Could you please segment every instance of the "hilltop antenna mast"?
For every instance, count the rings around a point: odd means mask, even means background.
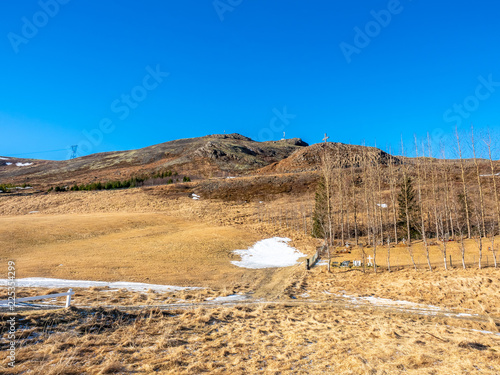
[[[72,145],[72,147],[71,145],[72,153],[70,157],[70,159],[73,159],[77,157],[77,153],[78,145]]]

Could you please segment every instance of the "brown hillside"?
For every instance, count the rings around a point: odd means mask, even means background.
[[[342,160],[344,166],[359,165],[364,153],[369,160],[377,163],[386,164],[390,159],[390,155],[379,149],[372,147],[354,145],[350,145],[339,143],[320,143],[303,148],[298,149],[291,155],[287,158],[269,165],[259,170],[259,172],[264,174],[271,173],[283,173],[296,172],[317,171],[321,163],[321,156],[326,152],[331,155],[332,160]],[[399,159],[395,158],[395,162],[399,163]]]
[[[295,151],[308,145],[298,138],[278,141],[264,142],[257,142],[238,134],[222,135],[210,135],[198,138],[176,140],[136,150],[94,154],[66,161],[51,161],[31,159],[21,159],[6,157],[0,158],[0,183],[29,183],[35,186],[39,185],[46,186],[61,184],[78,184],[96,181],[121,180],[145,173],[150,173],[163,169],[168,169],[192,176],[208,177],[214,174],[239,174],[258,169],[287,157]],[[30,165],[18,165],[17,163],[28,164]]]

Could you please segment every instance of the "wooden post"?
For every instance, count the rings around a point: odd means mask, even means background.
[[[452,257],[450,253],[449,257],[450,259],[450,268],[452,268],[453,267],[452,262]]]
[[[68,291],[68,294],[66,299],[66,303],[65,307],[68,308],[70,307],[71,299],[72,291],[71,287]]]

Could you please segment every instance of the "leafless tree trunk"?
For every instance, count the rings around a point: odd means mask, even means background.
[[[455,215],[455,220],[456,228],[459,234],[460,242],[461,257],[463,268],[464,269],[466,269],[465,257],[464,228],[464,224],[462,220],[462,219],[458,213],[456,198],[453,202],[453,211]],[[452,190],[452,194],[454,197],[454,187],[453,185],[451,186]]]
[[[411,241],[410,219],[409,210],[409,203],[407,195],[405,193],[405,212],[407,227],[407,241],[408,247],[410,247]],[[408,166],[406,162],[403,168],[403,178],[404,190],[408,192],[408,178],[407,180],[408,172]],[[401,138],[401,141],[402,155],[405,156],[403,141]]]
[[[443,159],[441,163],[442,164],[445,178],[445,195],[446,193],[445,202],[445,209],[447,213],[447,219],[449,219],[449,227],[448,234],[451,230],[451,234],[452,238],[455,238],[454,228],[453,217],[451,206],[450,190],[449,167],[446,158],[444,146],[442,146],[442,157]]]
[[[329,236],[333,235],[334,237],[334,233],[330,233],[329,230],[332,227],[328,227],[330,223],[322,220],[321,219],[320,223],[324,237],[324,249],[326,249],[327,257],[328,260],[327,269],[330,274],[331,270],[331,248],[333,241],[332,237]]]
[[[345,210],[344,203],[344,161],[340,152],[340,147],[337,147],[336,154],[336,161],[335,166],[337,170],[336,178],[337,186],[337,191],[339,199],[338,200],[340,204],[340,212],[339,216],[340,230],[340,234],[341,246],[344,246],[345,242],[345,230],[344,223],[345,225],[344,214]]]
[[[378,194],[377,198],[378,202],[378,214],[380,239],[381,245],[383,246],[384,231],[384,227],[383,212],[384,207],[387,207],[387,204],[383,202],[382,195],[382,167],[381,163],[377,163],[376,171],[377,177],[377,182]]]
[[[496,207],[497,220],[497,224],[500,228],[500,202],[497,188],[496,177],[493,161],[492,154],[492,147],[491,134],[488,134],[488,140],[485,141],[486,145],[487,145],[489,158],[491,175],[493,186],[493,191],[495,199]],[[500,229],[499,227],[499,231],[500,233]]]
[[[395,166],[395,162],[393,157],[391,153],[389,163],[389,177],[390,187],[391,205],[393,217],[394,240],[396,245],[398,244],[397,222],[396,199],[396,185],[395,170],[394,172]]]
[[[410,217],[409,210],[409,206],[408,197],[405,193],[405,212],[407,227],[407,250],[410,256],[415,270],[417,271],[417,267],[414,258],[411,241]],[[405,161],[403,168],[403,182],[405,191],[408,191],[408,165]],[[402,155],[404,156],[405,154],[403,140],[401,137],[401,143]]]
[[[436,239],[439,240],[439,234],[438,211],[438,206],[439,202],[437,194],[437,178],[433,160],[432,147],[429,135],[427,141],[429,157],[430,168],[431,180],[431,184],[433,203],[435,228],[436,232]]]
[[[446,193],[445,197],[444,204],[440,205],[437,212],[439,217],[437,221],[438,223],[438,237],[441,236],[441,246],[443,257],[444,265],[446,270],[448,269],[447,258],[447,247],[449,238],[448,221],[448,191],[446,166],[444,165],[445,161],[445,150],[444,145],[441,145],[441,151],[443,159],[437,166],[444,166],[445,184],[444,189]],[[438,206],[438,202],[442,200],[438,193],[436,202],[435,200],[435,205]],[[437,182],[437,175],[436,177],[436,184]],[[435,188],[438,189],[438,187]]]
[[[354,171],[355,167],[355,162],[356,162],[353,156],[351,156],[350,164],[351,184],[350,183],[351,189],[351,193],[352,207],[354,218],[353,216],[354,222],[354,227],[355,243],[357,247],[359,245],[358,230],[357,203],[356,188],[356,184]]]
[[[477,201],[475,203],[475,210],[476,220],[477,224],[478,236],[476,240],[478,246],[479,254],[479,262],[478,266],[480,270],[482,267],[482,254],[483,242],[482,238],[486,236],[485,216],[484,209],[484,201],[482,184],[481,179],[481,175],[478,161],[476,151],[474,136],[474,129],[471,125],[471,143],[473,154],[473,158],[476,171],[477,182],[479,197],[479,205]]]
[[[388,205],[384,203],[382,197],[382,167],[381,163],[377,161],[375,168],[373,170],[376,175],[377,191],[377,196],[375,202],[378,202],[373,206],[374,208],[375,218],[377,222],[374,225],[374,234],[376,231],[377,235],[374,235],[374,270],[377,274],[377,266],[376,259],[378,242],[380,241],[380,245],[383,246],[384,238],[384,230],[383,232],[384,225],[383,214],[384,204],[386,208]],[[372,180],[375,181],[375,178]]]
[[[391,246],[390,235],[388,235],[387,242],[387,263],[388,271],[391,272],[390,259]]]
[[[462,233],[460,233],[460,239],[461,251],[461,255],[463,267],[463,269],[466,269],[465,256],[465,249],[464,234]]]
[[[363,179],[364,191],[364,195],[366,214],[366,221],[367,239],[369,244],[371,239],[370,232],[370,226],[371,222],[370,215],[370,210],[368,194],[368,164],[369,162],[367,157],[365,148],[363,146]]]
[[[333,235],[332,210],[331,204],[332,200],[332,187],[333,165],[331,155],[329,154],[327,149],[329,145],[325,144],[324,147],[324,152],[322,156],[321,163],[321,171],[324,179],[327,208],[327,217],[328,227],[325,232],[329,234],[328,239],[328,245],[332,245]]]
[[[480,270],[482,267],[482,256],[483,240],[481,222],[480,215],[479,211],[477,207],[473,207],[476,209],[474,211],[476,219],[477,231],[477,237],[474,237],[476,241],[478,249],[479,254],[478,267]]]
[[[492,222],[492,226],[490,235],[491,245],[491,249],[494,261],[494,267],[497,268],[497,262],[495,244],[495,224],[496,223]]]
[[[445,231],[445,226],[443,220],[442,212],[439,212],[438,229],[439,231],[437,235],[437,238],[442,237],[440,238],[441,242],[441,249],[443,257],[444,264],[445,270],[448,270],[447,257],[447,245],[448,239],[446,238]]]
[[[331,271],[331,258],[330,247],[327,243],[326,245],[328,260],[328,266],[327,268],[329,274]]]
[[[481,175],[478,161],[476,155],[476,150],[474,136],[474,130],[472,126],[471,128],[471,142],[473,153],[473,158],[476,169],[477,180],[479,192],[480,202],[480,209],[481,219],[482,231],[483,235],[486,235],[485,217],[484,202],[483,191],[481,179]]]
[[[363,243],[358,247],[360,247],[362,258],[363,273],[366,273],[366,256],[365,247]]]
[[[465,169],[462,154],[460,139],[458,132],[458,128],[456,128],[456,136],[459,155],[460,159],[461,175],[463,190],[463,196],[465,208],[468,238],[470,239],[471,237],[471,230],[468,200],[468,196],[467,191],[465,177]]]
[[[422,236],[423,242],[425,248],[428,265],[430,271],[432,272],[432,266],[430,261],[429,248],[426,233],[425,223],[424,216],[424,209],[422,193],[422,186],[423,180],[422,182],[421,165],[421,161],[418,149],[418,145],[416,136],[414,136],[415,142],[415,152],[417,167],[417,173],[418,195],[418,203],[420,214],[421,223],[421,227],[420,231]]]

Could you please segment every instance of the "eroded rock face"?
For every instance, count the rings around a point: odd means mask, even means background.
[[[286,141],[289,142],[287,143],[297,146],[306,147],[310,145],[302,140],[303,139],[298,138],[294,138]]]
[[[219,134],[209,135],[202,138],[224,139],[240,140],[245,141],[254,142],[251,138],[241,135],[237,133],[234,133],[230,134]]]
[[[89,183],[98,180],[105,181],[119,178],[125,179],[135,175],[153,173],[161,169],[171,169],[181,173],[187,172],[191,175],[206,175],[207,169],[214,173],[221,171],[237,174],[249,172],[279,161],[290,156],[293,152],[307,144],[298,138],[278,141],[264,142],[257,142],[248,137],[238,134],[220,134],[188,139],[181,139],[159,144],[136,150],[94,154],[70,160],[60,161],[49,161],[17,159],[13,162],[28,162],[34,164],[27,166],[14,168],[6,164],[13,161],[6,155],[0,162],[0,182],[11,183],[27,182],[47,187],[52,185]]]
[[[311,146],[298,148],[288,157],[276,163],[271,164],[263,168],[260,172],[265,173],[284,173],[295,172],[316,171],[320,169],[322,155],[328,154],[332,163],[340,166],[347,167],[353,166],[357,167],[361,164],[363,159],[365,158],[374,164],[381,164],[385,165],[391,162],[396,164],[400,164],[401,160],[377,148],[345,144],[339,143],[330,142],[326,143],[315,144]]]
[[[211,159],[218,159],[227,155],[224,151],[221,150],[219,146],[215,143],[211,141],[210,141],[205,144],[205,145],[198,149],[194,152],[194,155],[200,157],[205,157]]]

